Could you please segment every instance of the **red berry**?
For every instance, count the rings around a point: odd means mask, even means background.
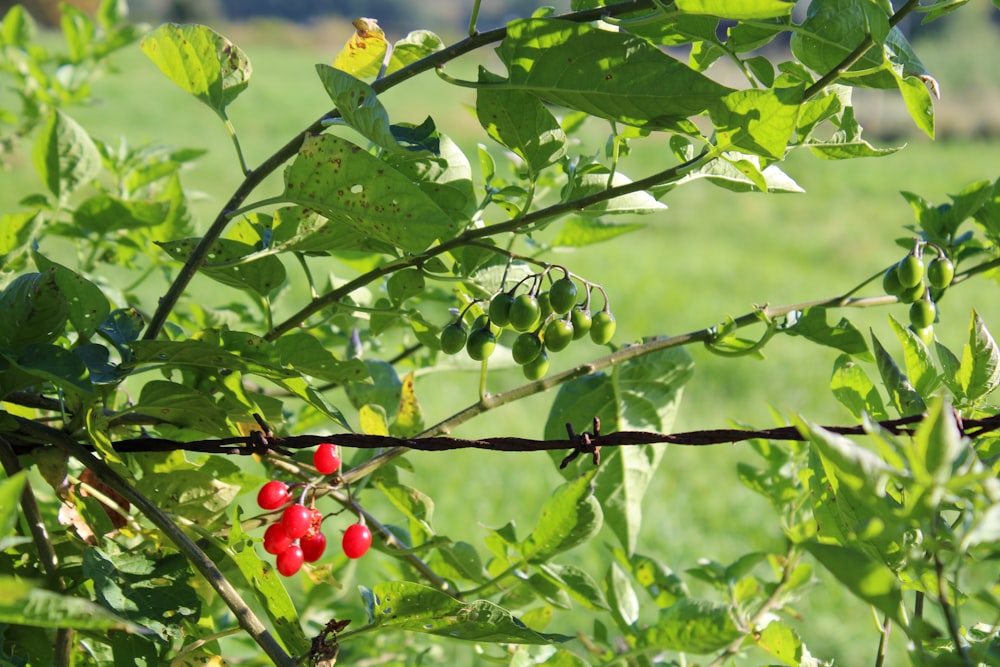
[[[344,554],[349,558],[354,559],[362,557],[369,549],[372,543],[372,535],[368,527],[363,524],[358,523],[352,525],[347,528],[343,536],[342,547]]]
[[[297,573],[303,564],[304,559],[303,550],[299,544],[295,543],[276,556],[276,566],[280,574],[284,576],[289,577]]]
[[[323,443],[318,446],[313,455],[313,461],[314,465],[321,474],[326,475],[332,474],[340,468],[341,464],[341,459],[338,455],[336,445],[329,443]]]
[[[269,510],[277,509],[288,502],[292,498],[287,485],[283,481],[273,480],[262,486],[258,494],[257,499],[258,504],[262,509]]]
[[[303,537],[300,541],[300,544],[305,562],[315,562],[321,558],[325,550],[327,542],[325,535],[321,532],[317,532],[315,535]]]
[[[312,510],[300,504],[296,503],[291,505],[284,510],[280,523],[286,533],[291,539],[296,540],[305,535],[308,531],[312,521]]]
[[[263,544],[265,551],[273,555],[278,555],[287,549],[293,542],[292,538],[288,537],[280,523],[274,523],[266,529],[263,539]]]

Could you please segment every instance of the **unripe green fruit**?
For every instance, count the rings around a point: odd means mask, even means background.
[[[897,265],[897,277],[901,285],[905,288],[911,288],[919,285],[923,277],[924,269],[922,262],[915,256],[911,254],[904,257]]]
[[[893,265],[886,270],[883,276],[882,285],[884,291],[888,294],[894,296],[899,296],[905,290],[899,280],[897,270],[897,266]]]
[[[506,327],[509,323],[509,315],[511,306],[515,298],[510,293],[502,292],[494,297],[490,304],[488,312],[489,318],[492,323],[499,327]]]
[[[897,296],[902,303],[912,303],[924,297],[926,293],[926,287],[921,283],[916,284],[918,285],[908,288],[904,288],[902,292]]]
[[[477,361],[481,361],[489,357],[495,349],[496,345],[496,340],[494,334],[487,328],[479,328],[472,331],[465,347],[470,358]]]
[[[937,315],[937,310],[935,304],[928,299],[919,299],[910,306],[909,317],[911,323],[915,329],[922,329],[932,325]]]
[[[509,324],[516,330],[521,332],[528,331],[539,320],[540,310],[538,300],[533,296],[529,294],[521,294],[514,299],[509,310]]]
[[[522,371],[526,379],[533,381],[538,380],[545,376],[550,366],[550,362],[546,352],[543,348],[534,360],[522,366]]]
[[[547,324],[544,333],[544,343],[546,348],[551,351],[556,352],[560,351],[566,348],[573,339],[574,335],[573,326],[569,321],[562,319],[554,319]]]
[[[571,311],[571,320],[574,330],[574,339],[582,338],[588,334],[592,326],[592,318],[590,312],[578,306]]]
[[[441,330],[440,341],[441,349],[444,353],[452,355],[457,353],[465,346],[467,338],[467,332],[464,326],[458,321],[448,325]]]
[[[522,365],[532,362],[536,358],[537,358],[543,347],[541,339],[534,333],[530,332],[526,332],[519,335],[515,340],[511,349],[513,359],[517,364]]]
[[[539,320],[545,320],[553,311],[550,300],[550,295],[548,291],[545,291],[538,293],[537,298],[539,309]]]
[[[927,278],[930,285],[937,289],[945,289],[951,284],[954,278],[955,270],[954,265],[951,260],[946,257],[937,257],[928,264],[927,271]]]
[[[567,277],[554,281],[549,291],[549,299],[553,312],[561,315],[570,311],[576,303],[577,293],[577,287],[574,281]]]
[[[911,324],[910,330],[914,332],[922,341],[928,347],[932,345],[934,341],[934,335],[933,326],[929,326],[922,328],[914,328]]]
[[[616,328],[616,322],[612,313],[606,310],[602,310],[593,317],[592,327],[590,331],[590,336],[593,342],[603,345],[611,341],[614,335]]]

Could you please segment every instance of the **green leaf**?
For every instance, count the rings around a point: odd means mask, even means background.
[[[87,394],[94,393],[87,366],[79,356],[73,352],[57,345],[40,343],[30,343],[23,347],[16,357],[8,357],[19,369],[34,376],[53,382],[56,386],[67,390],[71,389]]]
[[[688,14],[704,14],[726,19],[735,19],[739,20],[775,18],[790,15],[795,5],[794,0],[677,0],[676,6],[679,11]]]
[[[28,253],[25,252],[41,227],[43,219],[38,211],[22,213],[6,213],[0,216],[0,271],[8,272],[20,267]]]
[[[927,474],[931,483],[944,486],[953,475],[954,465],[966,447],[961,434],[955,421],[955,417],[950,400],[944,395],[934,400],[925,419],[921,422],[913,439],[914,446],[912,450],[913,459],[920,464],[911,467]]]
[[[606,611],[610,609],[604,594],[599,586],[586,571],[571,565],[561,565],[553,563],[538,565],[539,573],[567,593],[571,598],[591,611]]]
[[[640,607],[638,598],[627,575],[616,562],[612,562],[605,577],[605,587],[611,607],[612,616],[623,633],[629,634],[634,631],[639,615]]]
[[[394,272],[387,281],[386,288],[393,305],[397,307],[405,300],[422,294],[426,287],[423,271],[413,267]]]
[[[926,407],[922,398],[916,390],[872,332],[871,334],[876,363],[883,383],[889,394],[893,405],[902,417],[919,414],[925,411]]]
[[[638,647],[648,650],[656,649],[690,653],[702,655],[721,650],[744,634],[735,624],[731,612],[727,607],[714,605],[708,601],[683,598],[672,605],[662,610],[654,624],[640,631],[637,638]]]
[[[433,560],[431,564],[442,577],[459,578],[474,582],[481,583],[485,582],[487,578],[482,561],[476,548],[469,543],[459,541],[449,544],[442,544],[437,546],[437,552],[443,562],[444,566]],[[446,569],[450,569],[450,574]]]
[[[26,487],[27,481],[26,473],[20,472],[0,481],[0,544],[5,550],[9,545],[4,543],[17,525],[22,491]]]
[[[589,429],[595,416],[600,420],[604,431],[645,430],[662,433],[669,430],[676,415],[683,387],[693,372],[693,362],[688,352],[680,347],[643,356],[641,360],[627,362],[611,375],[597,373],[563,384],[553,403],[545,428],[545,438],[565,438],[567,423],[571,423],[579,434]],[[596,496],[600,501],[608,524],[628,553],[634,551],[642,517],[642,501],[651,478],[663,456],[664,447],[655,445],[637,445],[604,452],[596,480]],[[553,461],[560,462],[563,453],[552,452]],[[565,470],[571,475],[571,467]]]
[[[918,394],[922,396],[930,396],[940,383],[940,378],[929,350],[921,338],[913,331],[889,315],[890,324],[903,347],[906,372]]]
[[[217,239],[209,250],[206,261],[199,268],[199,272],[222,284],[239,289],[251,291],[261,296],[266,296],[282,284],[286,277],[284,266],[278,258],[271,255],[252,257],[258,249],[248,244],[229,239]],[[200,241],[200,238],[187,238],[178,240],[156,243],[166,252],[177,261],[186,261]]]
[[[627,555],[624,550],[614,549],[615,555],[619,562],[626,566],[636,581],[650,596],[659,609],[663,609],[671,606],[681,599],[690,596],[687,588],[682,579],[667,566],[654,558],[640,554]]]
[[[68,628],[106,632],[115,630],[143,634],[150,634],[149,630],[141,625],[116,614],[105,607],[80,597],[61,595],[44,589],[39,583],[13,577],[0,575],[0,589],[5,593],[0,600],[0,623],[49,628]]]
[[[60,24],[68,48],[69,62],[74,63],[79,63],[85,59],[93,44],[96,32],[94,22],[86,13],[71,5],[68,4],[60,8],[61,13]]]
[[[972,402],[993,391],[1000,383],[1000,348],[986,327],[985,323],[976,311],[973,311],[970,324],[969,342],[964,348],[958,379],[965,395]]]
[[[766,191],[772,193],[801,193],[805,191],[774,163],[761,170],[758,157],[736,153],[727,153],[724,159],[716,159],[686,174],[683,178],[668,186],[654,189],[657,197],[685,183],[703,178],[715,185],[734,192]],[[755,178],[751,178],[745,171],[737,168],[734,162],[749,162],[753,169]]]
[[[838,481],[856,491],[872,492],[883,485],[883,479],[901,474],[897,469],[887,463],[877,454],[846,437],[832,432],[814,424],[808,424],[805,430],[815,448],[820,454],[825,464],[832,466],[833,474]]]
[[[225,110],[249,84],[252,68],[249,59],[240,48],[218,33],[204,25],[167,23],[161,26],[144,37],[141,43],[142,50],[159,68],[163,73],[182,89],[194,96],[213,110],[223,119],[227,118]]]
[[[575,171],[572,179],[562,193],[562,201],[567,202],[604,191],[610,187],[624,186],[633,182],[627,176],[617,171],[613,174],[607,167],[599,164],[591,164],[585,168]],[[586,207],[579,211],[580,215],[597,216],[611,214],[645,214],[658,213],[667,209],[666,205],[658,201],[646,191],[639,191],[617,196]]]
[[[228,340],[233,341],[233,345],[225,345],[221,339],[188,339],[180,341],[158,340],[136,340],[131,344],[134,355],[134,364],[155,364],[171,367],[191,367],[211,369],[217,371],[235,371],[254,374],[271,379],[281,379],[295,377],[296,371],[283,368],[276,363],[259,361],[259,356],[267,357],[271,354],[278,355],[271,346],[253,335],[239,332],[232,332],[227,335]],[[249,345],[244,351],[235,346],[235,341],[241,336],[252,342],[254,347],[260,347],[260,353],[252,353]]]
[[[354,358],[346,360],[341,360],[317,339],[308,333],[299,332],[284,335],[275,342],[274,346],[280,356],[281,365],[293,368],[304,374],[323,381],[341,383],[364,381],[369,375],[368,369],[362,360]]]
[[[374,484],[386,497],[408,520],[412,546],[422,545],[432,538],[435,534],[432,524],[434,505],[433,499],[417,489],[401,483],[398,478],[398,470],[394,467],[383,467],[373,476]]]
[[[73,222],[81,230],[97,234],[112,234],[124,229],[132,229],[155,226],[164,222],[171,207],[170,202],[160,201],[126,200],[102,193],[86,199],[73,212]]]
[[[143,385],[137,404],[131,408],[133,412],[150,416],[178,426],[195,429],[201,432],[223,436],[231,435],[227,422],[225,411],[218,406],[214,398],[195,389],[181,384],[164,380],[153,380]]]
[[[804,88],[802,84],[791,86],[786,83],[767,90],[753,89],[738,91],[726,95],[711,113],[716,132],[716,147],[722,151],[736,150],[776,160],[783,160],[787,145],[796,129],[800,105]]]
[[[7,10],[0,25],[0,44],[15,47],[24,48],[36,40],[37,28],[33,18],[21,4],[15,4]]]
[[[560,159],[565,153],[566,135],[553,114],[533,95],[527,92],[500,87],[496,88],[487,85],[477,89],[476,110],[477,118],[489,136],[521,157],[526,163],[531,172],[536,173]],[[502,79],[480,67],[479,77],[480,83],[496,83]]]
[[[325,89],[345,123],[378,146],[393,151],[404,151],[393,136],[390,127],[388,113],[371,86],[346,72],[324,64],[316,64],[316,70]]]
[[[533,18],[514,21],[508,24],[506,37],[496,51],[508,69],[508,84],[495,84],[529,92],[547,101],[583,111],[599,117],[641,127],[669,127],[678,121],[706,111],[731,90],[692,70],[643,39],[621,32],[612,32],[589,25],[554,19]]]
[[[16,351],[30,343],[46,343],[54,341],[62,334],[69,319],[69,302],[57,284],[55,268],[46,271],[22,274],[13,280],[0,294],[0,313],[5,313],[0,319],[0,348]]]
[[[96,548],[89,548],[83,552],[82,567],[83,576],[92,582],[94,593],[100,603],[118,615],[152,630],[164,642],[180,641],[184,635],[184,621],[196,622],[201,612],[201,600],[196,592],[187,581],[193,573],[186,559],[179,554],[161,555],[153,561],[146,554],[125,552],[116,553]]]
[[[912,76],[906,77],[896,74],[897,83],[906,107],[915,124],[932,140],[935,135],[935,121],[933,100],[923,78]]]
[[[519,546],[523,558],[532,563],[544,563],[557,554],[573,548],[589,540],[601,527],[603,520],[601,505],[594,496],[593,480],[597,470],[593,470],[558,487],[542,508],[540,517],[533,531]]]
[[[961,363],[957,356],[948,348],[935,339],[935,350],[942,368],[941,380],[949,390],[957,397],[961,399],[966,399],[965,390],[961,382],[960,377]]]
[[[792,667],[799,667],[803,662],[803,644],[800,638],[792,628],[778,620],[772,620],[762,631],[753,635],[755,641],[759,647],[777,658],[785,665]]]
[[[424,633],[460,640],[495,643],[534,644],[548,644],[568,641],[571,637],[560,635],[539,633],[530,629],[508,611],[490,602],[483,600],[467,602],[460,601],[434,588],[410,582],[377,583],[371,590],[362,589],[362,593],[367,599],[371,616],[370,623],[377,627]]]
[[[835,362],[833,375],[831,381],[831,388],[837,400],[849,410],[855,417],[860,418],[864,413],[869,415],[876,420],[885,420],[889,418],[881,397],[877,389],[861,365],[847,355],[840,355]]]
[[[42,271],[54,271],[55,282],[67,300],[69,308],[69,319],[82,341],[90,338],[110,312],[110,305],[106,296],[96,285],[79,274],[34,252],[33,256],[37,267]]]
[[[385,74],[390,74],[408,65],[443,49],[444,44],[440,37],[428,30],[416,30],[409,33],[403,38],[395,42],[388,66]]]
[[[33,157],[36,168],[41,178],[50,192],[62,201],[82,186],[96,178],[101,169],[101,159],[99,151],[88,133],[75,120],[58,110],[50,113],[36,138],[33,149]]]
[[[412,181],[462,228],[466,226],[478,207],[477,196],[473,185],[471,164],[458,145],[449,137],[438,132],[429,118],[418,129],[428,132],[426,140],[435,145],[434,155],[423,151],[408,151],[404,153],[395,153],[385,156],[386,162]],[[399,131],[401,126],[393,126],[394,131]]]
[[[809,308],[801,312],[796,318],[789,318],[790,325],[780,330],[792,336],[801,336],[813,342],[834,348],[863,360],[871,361],[873,359],[863,335],[848,319],[842,317],[836,325],[831,327],[827,322],[828,308]]]
[[[557,237],[551,244],[555,247],[582,247],[603,242],[631,232],[645,228],[645,225],[637,223],[607,223],[602,220],[583,217],[572,217],[564,222],[561,226]]]
[[[902,596],[899,583],[891,570],[886,566],[856,550],[838,545],[808,542],[803,545],[834,577],[842,583],[855,595],[898,623],[903,627],[907,627],[905,619],[901,615]]]
[[[463,226],[454,220],[406,176],[385,162],[347,141],[331,135],[319,135],[306,138],[294,162],[285,170],[285,190],[283,196],[287,201],[317,210],[332,221],[410,252],[421,252],[436,240],[452,238]]]

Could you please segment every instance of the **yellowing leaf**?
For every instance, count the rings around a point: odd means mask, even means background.
[[[359,78],[371,77],[377,75],[384,59],[388,45],[383,32],[375,19],[367,18],[360,18],[352,22],[356,30],[332,63],[333,67],[349,73]]]

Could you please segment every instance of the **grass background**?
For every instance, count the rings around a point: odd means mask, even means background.
[[[556,259],[577,273],[605,284],[619,321],[617,342],[704,328],[761,303],[786,304],[839,294],[898,259],[904,251],[893,242],[914,219],[899,190],[912,191],[938,203],[976,179],[997,178],[997,142],[972,137],[983,124],[962,114],[962,101],[994,95],[980,74],[997,59],[937,42],[928,45],[925,62],[939,77],[946,95],[937,108],[954,140],[933,143],[920,136],[894,137],[881,143],[910,143],[903,152],[885,158],[827,163],[806,154],[792,154],[785,168],[808,192],[803,195],[734,194],[700,182],[675,190],[665,200],[671,209],[653,218],[640,218],[647,228],[609,244],[581,249]],[[646,500],[647,517],[638,548],[682,571],[703,557],[726,562],[752,549],[781,549],[783,540],[770,508],[737,482],[734,462],[750,457],[739,445],[704,448],[671,448]],[[212,112],[172,86],[134,46],[116,61],[121,71],[94,86],[99,103],[70,113],[100,138],[209,148],[209,153],[185,175],[187,186],[204,193],[196,205],[203,230],[242,177],[228,138]],[[835,353],[796,339],[779,337],[767,347],[765,360],[722,359],[692,348],[697,365],[674,430],[722,427],[736,421],[764,427],[774,424],[773,408],[784,418],[799,414],[821,423],[849,421],[827,388]],[[308,31],[275,23],[259,22],[220,28],[246,50],[255,66],[251,86],[230,110],[250,165],[256,164],[330,106],[312,68],[315,62],[328,62],[349,34],[349,26],[333,23]],[[416,470],[406,481],[437,499],[435,524],[439,532],[481,546],[486,526],[498,526],[513,518],[525,531],[534,523],[540,504],[560,479],[545,455],[504,455],[470,451],[409,456]],[[801,631],[814,655],[850,665],[871,663],[877,639],[866,608],[832,586],[802,605]],[[470,110],[472,91],[452,89],[431,74],[382,96],[393,121],[419,122],[429,114],[473,156],[476,142],[488,142]],[[971,306],[976,305],[993,331],[1000,331],[1000,313],[991,285],[976,279],[942,301],[938,337],[956,351],[963,344]],[[540,395],[490,413],[459,429],[458,435],[516,435],[539,437],[552,395]],[[416,386],[431,424],[474,402],[478,377],[473,373],[422,374]],[[24,147],[0,181],[0,211],[16,210],[16,201],[41,187]],[[652,139],[627,159],[620,169],[635,179],[657,170],[671,159],[664,140]],[[871,123],[896,136],[902,103],[889,96],[868,97]],[[864,331],[869,327],[895,351],[886,313],[905,319],[905,308],[846,313]],[[584,564],[600,577],[606,532],[591,545],[570,553],[562,560]],[[597,348],[578,344],[554,358],[554,371],[587,359]],[[489,387],[495,392],[521,383],[517,372],[492,372]],[[470,60],[449,65],[450,74],[466,77],[478,63]],[[459,647],[454,664],[474,661],[471,652]],[[378,558],[361,567],[375,581]],[[955,99],[948,96],[950,80],[962,81]],[[572,627],[559,618],[551,630],[567,633]],[[976,48],[997,51],[996,42],[980,41]],[[980,26],[968,23],[970,47]],[[219,289],[205,281],[194,288]]]

